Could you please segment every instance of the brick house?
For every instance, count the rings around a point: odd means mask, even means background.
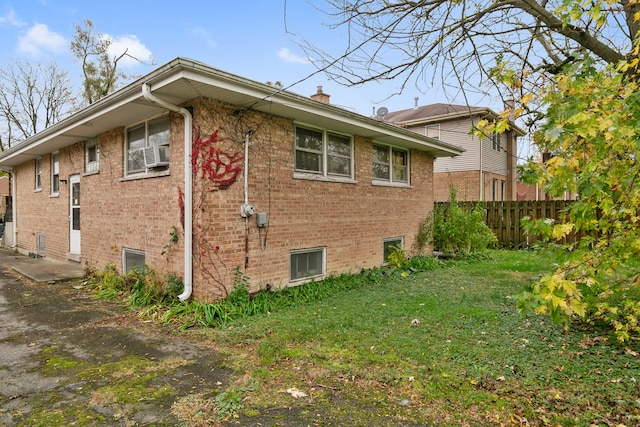
[[[182,300],[192,296],[205,302],[225,295],[232,287],[236,268],[249,278],[252,290],[290,286],[323,276],[382,265],[389,245],[399,243],[412,252],[420,222],[433,208],[433,159],[460,155],[460,148],[329,104],[329,96],[320,90],[310,98],[236,76],[185,58],[177,58],[116,92],[0,154],[0,169],[11,172],[15,181],[15,247],[31,255],[81,262],[89,268],[101,269],[112,262],[121,272],[145,264],[160,274],[175,273],[186,282]]]
[[[488,138],[481,139],[468,133],[480,119],[494,119],[498,115],[489,108],[446,104],[437,103],[389,113],[384,116],[383,120],[461,148],[465,150],[460,156],[438,158],[434,165],[434,193],[435,201],[446,201],[449,197],[449,187],[452,183],[457,190],[457,200],[478,201],[508,201],[517,199],[517,172],[516,168],[517,139],[526,133],[513,123],[510,130],[502,134],[495,134]]]

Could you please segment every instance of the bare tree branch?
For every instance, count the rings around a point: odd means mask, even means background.
[[[8,148],[26,139],[62,119],[71,111],[74,99],[72,95],[72,87],[71,82],[66,71],[60,70],[55,63],[44,65],[38,63],[34,65],[24,60],[15,60],[8,65],[0,69],[0,139],[3,149]]]
[[[577,51],[588,52],[604,63],[614,63],[624,58],[637,31],[633,15],[640,7],[636,0],[623,0],[610,6],[607,0],[593,0],[591,9],[583,10],[580,3],[569,7],[563,0],[460,0],[456,1],[440,0],[411,1],[407,0],[326,0],[315,7],[325,12],[332,30],[342,31],[347,40],[341,52],[330,52],[302,39],[299,43],[318,68],[329,74],[332,79],[347,85],[356,85],[379,80],[399,80],[400,89],[404,88],[412,78],[423,82],[433,78],[433,72],[440,66],[456,74],[466,75],[468,67],[474,67],[475,82],[463,81],[467,87],[477,88],[478,81],[487,82],[491,80],[490,70],[498,54],[521,69],[523,83],[528,74],[546,73],[573,60]],[[626,32],[620,29],[622,21],[627,23]],[[566,13],[560,13],[564,8],[569,8]]]

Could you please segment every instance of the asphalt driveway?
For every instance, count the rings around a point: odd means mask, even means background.
[[[17,275],[12,267],[19,265],[26,272],[41,268],[60,276],[65,266],[33,263],[38,261],[16,256],[7,250],[0,250],[0,426],[106,425],[111,426],[151,425],[191,425],[180,411],[180,407],[189,407],[189,401],[212,398],[230,385],[231,371],[225,367],[225,360],[211,348],[155,324],[142,322],[124,308],[112,303],[92,300],[90,292],[81,288],[80,281],[36,282]]]

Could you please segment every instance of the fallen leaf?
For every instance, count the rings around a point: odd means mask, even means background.
[[[293,397],[297,399],[298,398],[305,397],[309,396],[307,394],[301,391],[296,388],[290,388],[285,391],[288,393]]]

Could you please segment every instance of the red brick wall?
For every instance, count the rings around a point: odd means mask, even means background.
[[[177,184],[182,181],[182,162],[172,163],[170,176],[130,181],[123,181],[124,129],[120,128],[100,135],[99,173],[84,175],[84,143],[76,144],[60,151],[60,179],[68,182],[60,184],[59,196],[51,198],[50,155],[42,157],[42,191],[34,193],[35,161],[30,161],[20,166],[16,172],[18,189],[17,206],[18,248],[25,253],[36,251],[36,233],[46,233],[46,257],[65,259],[69,251],[70,175],[80,175],[81,237],[81,254],[83,263],[87,268],[102,269],[109,263],[114,263],[118,268],[122,268],[122,249],[127,248],[145,251],[146,262],[160,273],[182,270],[182,259],[174,256],[169,263],[161,254],[163,246],[169,242],[171,225],[179,225],[179,215],[177,211]],[[172,138],[171,159],[182,159],[182,119],[177,115],[172,122]]]
[[[199,254],[207,270],[217,272],[216,278],[231,280],[233,267],[247,265],[246,273],[254,290],[269,284],[277,289],[289,284],[289,254],[291,250],[326,247],[327,273],[355,272],[361,269],[381,265],[383,260],[383,238],[404,237],[405,247],[411,250],[420,223],[432,208],[432,175],[433,159],[425,153],[411,152],[411,188],[394,188],[375,186],[371,184],[372,140],[355,137],[355,183],[327,182],[293,178],[295,125],[290,119],[254,113],[233,114],[231,108],[210,100],[204,100],[195,104],[195,122],[202,125],[203,133],[208,134],[217,129],[227,151],[242,152],[244,136],[248,128],[253,130],[249,152],[249,200],[259,212],[267,212],[269,225],[267,229],[257,229],[255,216],[245,220],[239,215],[244,196],[242,176],[230,188],[208,194],[201,220],[218,252]],[[207,280],[207,275],[197,271],[193,290],[199,298],[207,300],[219,296],[220,291],[214,283],[207,289],[197,285]]]
[[[479,171],[466,171],[462,172],[456,172],[438,173],[434,174],[434,193],[435,201],[440,202],[449,201],[450,186],[452,185],[457,189],[456,197],[458,201],[475,201],[480,200],[479,189]]]
[[[171,163],[169,176],[130,180],[124,180],[124,128],[115,129],[100,136],[100,170],[98,174],[89,174],[81,177],[82,247],[82,256],[90,267],[101,269],[108,263],[114,263],[118,268],[122,267],[122,248],[138,250],[145,252],[145,262],[159,273],[182,270],[182,256],[172,256],[169,263],[162,254],[163,247],[169,243],[171,226],[180,227],[178,205],[178,193],[177,188],[183,181],[182,159],[183,155],[183,121],[181,115],[172,115],[170,153]],[[182,253],[181,244],[174,248],[174,253]]]
[[[27,162],[14,170],[16,174],[17,196],[15,201],[17,212],[16,224],[17,234],[17,243],[20,250],[25,253],[37,253],[36,235],[44,232],[46,241],[46,251],[45,256],[64,259],[69,249],[69,185],[61,182],[58,195],[51,195],[51,155],[44,155],[41,159],[42,186],[40,190],[35,190],[35,160]],[[75,158],[75,148],[71,147],[60,151],[60,179],[67,179],[74,167],[66,160]]]
[[[451,184],[457,189],[457,201],[494,201],[493,194],[493,179],[497,180],[497,195],[496,202],[503,199],[501,182],[505,182],[505,187],[504,200],[514,200],[513,194],[511,194],[512,188],[508,184],[506,176],[487,172],[483,172],[483,193],[481,196],[479,187],[480,171],[474,171],[438,173],[434,174],[434,196],[436,202],[449,201],[449,188]]]
[[[238,111],[236,107],[205,99],[192,101],[194,124],[200,126],[204,137],[218,129],[221,148],[230,153],[243,153],[243,142],[247,129],[253,129],[248,161],[249,199],[257,211],[268,213],[269,228],[257,229],[255,216],[245,220],[239,215],[244,196],[242,174],[228,189],[206,193],[195,201],[194,296],[202,300],[212,300],[232,289],[234,268],[238,267],[250,278],[252,289],[256,290],[269,284],[276,288],[289,285],[289,252],[298,249],[326,247],[326,273],[352,272],[383,264],[383,239],[403,236],[405,247],[412,252],[420,223],[433,207],[433,158],[424,152],[410,151],[410,188],[396,188],[371,185],[372,141],[355,135],[355,183],[314,181],[294,178],[294,151],[295,123],[289,119],[248,111]],[[82,259],[87,266],[100,269],[110,262],[121,268],[122,247],[144,251],[148,265],[162,274],[173,272],[182,275],[183,239],[178,206],[178,187],[183,188],[183,122],[180,115],[172,115],[170,176],[123,181],[124,127],[100,135],[100,169],[98,174],[83,175],[84,159],[83,143],[60,151],[60,177],[67,180],[71,174],[81,174],[81,199]],[[27,251],[35,251],[35,232],[47,232],[47,257],[64,258],[69,248],[69,185],[62,185],[59,198],[49,198],[49,156],[43,158],[43,191],[33,193],[34,162],[28,162],[17,169],[18,195],[18,246]],[[173,225],[180,230],[180,241],[167,256],[161,255]]]

